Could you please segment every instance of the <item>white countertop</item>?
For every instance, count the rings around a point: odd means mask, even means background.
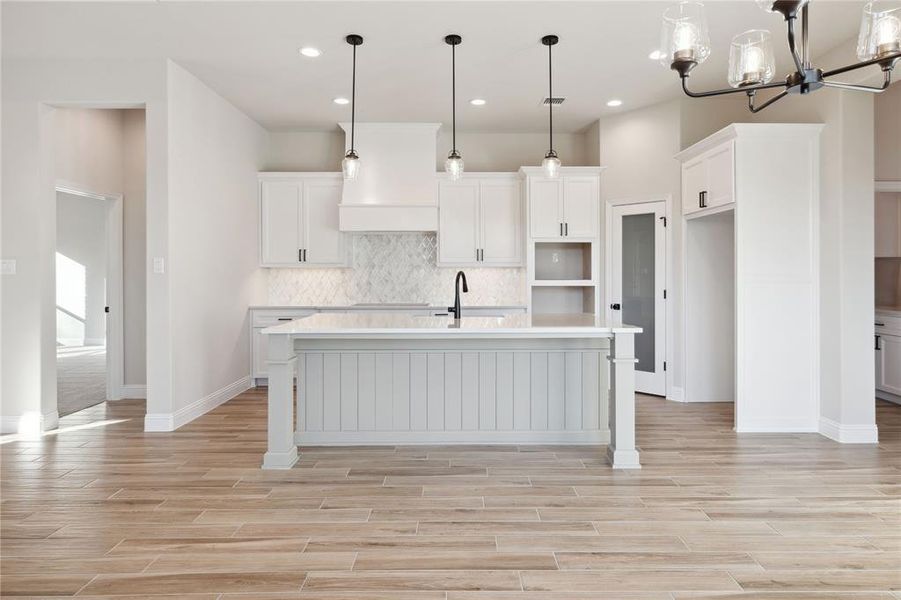
[[[446,310],[449,305],[435,305],[412,303],[361,303],[349,305],[252,305],[248,308],[255,310],[320,310],[324,311],[339,310],[375,311],[380,310],[392,311],[413,310]],[[497,310],[526,310],[526,305],[464,305],[464,309]]]
[[[538,315],[516,314],[500,317],[465,317],[455,322],[451,317],[418,316],[395,314],[363,313],[319,313],[283,324],[263,329],[261,333],[271,335],[284,334],[303,337],[386,337],[390,336],[411,337],[562,337],[609,337],[615,333],[641,333],[641,328],[625,325],[612,327],[593,315]]]

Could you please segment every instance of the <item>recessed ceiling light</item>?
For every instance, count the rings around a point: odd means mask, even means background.
[[[479,98],[475,98],[471,100],[470,99],[470,104],[474,106],[483,106],[486,104],[486,100]]]
[[[649,59],[657,61],[662,59],[665,57],[665,53],[663,51],[659,50],[653,50],[649,55]]]
[[[308,47],[303,47],[299,50],[300,54],[306,57],[313,58],[319,57],[322,53],[318,48],[312,47],[306,46]]]
[[[347,98],[343,97],[337,97],[333,99],[333,103],[340,105],[345,105],[349,104],[349,100]]]
[[[609,107],[617,107],[621,106],[623,102],[621,100],[617,99],[613,99],[608,101],[606,104]]]

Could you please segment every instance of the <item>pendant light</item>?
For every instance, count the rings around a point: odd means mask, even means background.
[[[547,35],[541,38],[541,43],[548,47],[548,58],[549,92],[547,101],[549,112],[549,149],[544,158],[542,164],[545,174],[549,178],[556,178],[559,174],[561,163],[553,146],[553,119],[552,110],[554,99],[552,91],[552,47],[558,43],[559,39],[557,35]]]
[[[455,47],[462,42],[461,36],[456,34],[450,34],[444,38],[446,43],[451,46],[452,50],[452,149],[445,163],[445,171],[453,181],[459,180],[462,176],[464,171],[464,163],[461,156],[456,147],[455,98]]]
[[[352,91],[351,100],[351,134],[350,147],[345,156],[342,162],[342,168],[343,176],[345,181],[351,181],[357,178],[360,168],[360,162],[359,157],[355,150],[354,144],[355,140],[355,89],[356,67],[356,48],[364,42],[362,36],[355,34],[351,34],[346,37],[346,42],[353,47]]]

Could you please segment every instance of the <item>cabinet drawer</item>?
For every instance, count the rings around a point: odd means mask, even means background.
[[[875,333],[885,335],[901,335],[901,317],[877,314],[875,317]]]
[[[263,328],[277,325],[314,314],[317,311],[306,309],[308,310],[282,310],[275,312],[262,312],[254,311],[252,315],[252,327],[257,328]]]

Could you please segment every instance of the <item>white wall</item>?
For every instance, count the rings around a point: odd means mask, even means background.
[[[56,269],[57,341],[65,345],[105,345],[106,327],[106,317],[104,309],[106,302],[108,201],[59,192],[57,196],[57,248]]]
[[[256,177],[266,155],[267,134],[262,128],[180,66],[170,62],[168,73],[170,245],[169,252],[173,385],[175,392],[169,414],[147,414],[147,427],[164,428],[167,420],[176,427],[236,393],[249,384],[250,367],[247,306],[265,301],[265,280],[258,263]]]
[[[547,133],[497,133],[457,132],[457,149],[462,153],[467,171],[516,171],[522,166],[539,165],[547,150],[548,138]],[[268,150],[261,171],[339,171],[345,148],[344,132],[338,130],[333,132],[270,132]],[[596,135],[592,138],[592,127],[582,133],[559,133],[554,136],[554,146],[565,166],[598,165]],[[451,146],[451,135],[447,127],[439,131],[436,152],[436,170],[443,171],[444,163]]]
[[[54,113],[54,175],[56,179],[99,194],[123,194],[124,326],[124,381],[126,385],[144,386],[146,382],[146,202],[145,111],[141,109],[103,109],[59,108]]]
[[[4,57],[2,73],[2,237],[0,249],[3,258],[17,260],[17,275],[3,276],[0,321],[2,355],[0,359],[0,427],[5,430],[25,429],[29,431],[55,426],[56,405],[54,251],[56,228],[56,208],[54,156],[54,106],[77,106],[132,107],[147,106],[147,245],[150,256],[167,256],[168,237],[166,91],[165,60],[27,60]],[[168,280],[163,275],[147,279],[148,313],[148,370],[149,406],[168,404],[171,391],[169,376]]]

